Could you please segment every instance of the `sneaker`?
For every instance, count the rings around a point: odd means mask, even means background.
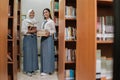
[[[49,74],[43,73],[41,73],[41,76],[45,76]]]
[[[28,76],[32,77],[32,73],[26,73]]]
[[[35,75],[37,74],[37,71],[33,71],[32,74]]]

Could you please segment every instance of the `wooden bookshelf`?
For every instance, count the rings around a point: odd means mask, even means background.
[[[66,20],[76,20],[76,18],[66,18]]]
[[[16,24],[17,18],[17,1],[15,0],[10,0],[9,3],[8,7],[9,6],[11,6],[10,13],[10,17],[7,18],[12,18],[12,20],[8,19],[8,27],[11,31],[11,34],[10,34],[12,38],[13,39],[9,39],[7,40],[11,42],[8,42],[8,51],[10,54],[11,59],[12,57],[12,61],[8,61],[8,77],[9,75],[8,80],[17,80],[17,54],[16,56],[17,52],[17,48],[16,50],[17,44],[17,37],[16,39],[17,32],[16,34],[17,26],[17,22]]]
[[[99,2],[111,2],[112,4],[113,0],[96,0]]]
[[[15,18],[12,16],[8,16],[8,18]]]
[[[9,61],[8,64],[13,64],[14,62]]]
[[[20,19],[21,15],[21,0],[18,0],[17,7],[17,70],[20,71],[21,70],[20,67],[20,62],[21,64],[20,60],[21,62],[21,57],[20,44],[21,44],[20,39],[21,39],[20,35],[20,31],[21,27],[20,29],[21,25],[21,17]]]
[[[97,44],[113,44],[113,40],[103,41],[99,41],[98,39]]]
[[[13,39],[8,39],[8,41],[13,41]]]
[[[73,61],[66,61],[65,64],[72,64],[76,62]]]
[[[58,36],[59,28],[59,21],[58,23],[59,15],[59,0],[51,0],[50,4],[51,2],[51,7],[52,17],[55,23],[56,32],[53,37],[54,39],[54,46],[56,47],[55,52],[56,52],[55,55],[55,66],[57,63],[57,66],[55,68],[57,72],[58,70],[58,56],[59,56],[58,51],[59,49],[58,50],[58,45],[59,39],[58,38],[59,34]],[[57,6],[56,4],[57,2]],[[57,34],[57,35],[56,36],[56,34]]]
[[[0,11],[1,9],[0,14],[0,27],[1,25],[0,34],[0,45],[1,43],[2,47],[0,47],[0,53],[1,51],[0,60],[0,80],[4,80],[2,79],[7,80],[8,80],[7,65],[7,49],[6,51],[7,47],[7,34],[8,20],[8,4],[9,4],[8,0],[2,0],[4,1],[0,0]]]
[[[97,10],[96,13],[97,13],[96,17],[101,17],[102,16],[106,17],[107,16],[113,16],[113,0],[97,0],[97,7],[96,5]],[[112,40],[97,40],[96,43],[97,49],[101,50],[101,60],[102,58],[102,57],[111,58],[113,58],[113,46],[114,40],[110,39]],[[107,79],[108,76],[103,76],[105,77],[102,76],[101,79],[102,80],[113,80],[111,78]],[[102,72],[103,69],[101,68],[101,75],[102,75]],[[105,28],[107,24],[105,22]],[[112,24],[113,29],[114,27],[112,22]],[[106,20],[107,23],[107,18],[105,18]],[[104,65],[101,64],[101,67]],[[114,34],[114,33],[115,32],[111,33]],[[101,62],[102,64],[102,59]],[[107,67],[106,70],[107,72]],[[107,62],[106,63],[107,65]],[[112,73],[111,74],[112,76]]]
[[[66,54],[71,54],[71,51],[67,53],[66,49],[67,50],[75,50],[76,48],[76,41],[78,40],[74,40],[70,39],[71,37],[71,35],[69,35],[69,36],[65,34],[70,33],[65,30],[69,27],[71,28],[69,29],[75,28],[75,29],[77,28],[76,23],[76,18],[72,18],[72,17],[77,15],[73,14],[75,15],[68,15],[64,13],[67,12],[65,8],[66,6],[70,7],[68,6],[72,6],[73,9],[73,6],[75,10],[77,6],[74,5],[78,4],[75,2],[78,0],[70,0],[72,1],[66,0],[61,0],[59,3],[59,41],[58,45],[60,46],[58,46],[59,50],[58,52],[59,56],[58,57],[59,61],[58,66],[59,64],[58,71],[58,76],[59,80],[64,80],[66,79],[65,74],[66,76],[65,71],[68,70],[72,69],[74,70],[74,74],[75,76],[71,78],[75,78],[73,79],[76,80],[75,73],[76,75],[76,69],[75,64],[76,66],[76,61],[67,60],[67,56],[69,56]],[[76,9],[75,12],[73,13],[76,13]],[[69,58],[71,58],[71,57],[70,55]],[[77,53],[73,54],[76,55],[76,54]],[[71,31],[70,34],[72,33]],[[67,16],[69,17],[66,17]]]
[[[16,28],[17,24],[17,1],[15,0],[3,0],[5,1],[0,1],[0,6],[1,4],[0,8],[2,12],[2,14],[0,11],[0,16],[2,20],[0,20],[0,25],[2,29],[0,31],[0,39],[1,39],[0,43],[2,46],[0,50],[0,52],[2,52],[1,56],[2,55],[1,57],[0,55],[0,75],[1,73],[0,78],[0,80],[17,80],[17,58],[16,60],[17,56],[16,57],[17,52],[16,50],[17,44],[17,40],[16,36],[17,32],[16,34],[17,26]],[[9,33],[9,37],[8,35]]]
[[[64,40],[67,42],[76,42],[76,40]]]

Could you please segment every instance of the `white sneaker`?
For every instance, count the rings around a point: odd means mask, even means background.
[[[28,76],[32,77],[32,73],[26,73]]]
[[[44,73],[41,73],[41,76],[46,76],[48,74]]]

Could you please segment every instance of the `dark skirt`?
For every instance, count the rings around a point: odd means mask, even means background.
[[[38,68],[38,57],[37,44],[37,36],[35,35],[26,35],[28,36],[24,36],[23,43],[23,71],[26,72],[31,72],[37,70],[38,70],[39,66]]]
[[[55,69],[55,58],[54,54],[55,56],[54,45],[54,41],[52,37],[53,36],[48,36],[50,37],[42,37],[41,40],[41,72],[48,73],[53,73]]]

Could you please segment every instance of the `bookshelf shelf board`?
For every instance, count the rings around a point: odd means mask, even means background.
[[[12,62],[8,61],[8,64],[13,64],[15,62]]]
[[[64,40],[67,42],[76,42],[76,40]]]
[[[98,0],[96,1],[105,2],[113,2],[113,0]]]
[[[64,18],[67,20],[76,20],[76,18]]]
[[[8,41],[13,41],[13,39],[8,39]]]
[[[56,24],[55,27],[56,27],[60,26]]]
[[[21,11],[19,8],[18,11]]]
[[[20,41],[20,38],[18,38],[17,41]]]
[[[69,64],[74,64],[76,62],[72,61],[67,61],[64,63]]]
[[[98,3],[103,4],[112,4],[113,2],[113,0],[97,0]]]
[[[102,41],[98,40],[97,43],[100,44],[112,44],[114,42],[112,40]]]
[[[60,10],[54,9],[54,12],[58,13],[59,11]]]
[[[108,80],[105,78],[101,78],[101,80]],[[108,79],[111,80],[113,79]]]
[[[20,26],[20,24],[17,24],[17,26]]]
[[[12,16],[8,16],[8,18],[15,18]]]
[[[21,56],[20,52],[19,54],[18,52],[17,56]]]

